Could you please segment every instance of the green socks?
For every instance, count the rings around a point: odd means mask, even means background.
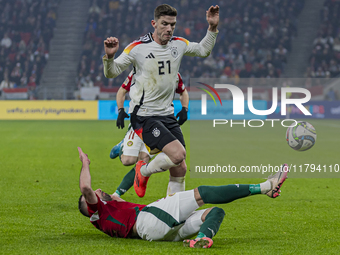
[[[247,197],[248,195],[263,194],[267,193],[271,189],[271,185],[269,181],[259,184],[237,184],[218,186],[199,186],[198,189],[204,203],[217,204],[221,204],[228,203],[240,198]]]
[[[271,183],[268,181],[260,184],[238,184],[218,186],[199,186],[198,190],[202,199],[204,203],[217,204],[223,204],[231,202],[237,199],[246,197],[250,195],[260,194],[264,194],[271,189]],[[224,211],[220,208],[214,207],[207,215],[202,225],[196,238],[200,238],[207,237],[211,238],[217,233],[225,215]]]
[[[212,186],[199,186],[198,189],[204,203],[217,204],[221,204],[228,203],[240,198],[246,197],[251,194],[251,192],[249,188],[250,185],[242,184],[236,184],[234,185]]]
[[[252,195],[257,194],[261,194],[261,189],[260,184],[252,184],[250,185],[249,186],[249,190],[251,194]]]
[[[116,193],[120,196],[127,192],[133,185],[134,181],[135,173],[135,167],[133,167],[124,177],[117,189],[115,193]]]
[[[204,222],[201,226],[197,237],[196,238],[208,237],[211,238],[216,235],[222,222],[225,215],[225,214],[224,210],[220,208],[214,207],[207,215]]]

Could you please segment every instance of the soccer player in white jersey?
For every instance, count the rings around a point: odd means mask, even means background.
[[[110,158],[114,159],[119,156],[122,163],[125,166],[135,165],[138,160],[142,160],[147,163],[154,155],[150,155],[142,140],[134,131],[130,124],[125,136],[122,141],[113,147],[110,153]],[[187,119],[187,112],[189,100],[189,96],[182,79],[182,78],[179,72],[176,79],[177,87],[175,91],[180,95],[180,101],[183,109],[176,115],[179,125],[184,124]],[[134,74],[132,70],[119,89],[116,96],[117,105],[119,109],[124,107],[125,96],[130,90],[131,86],[134,82]],[[122,195],[133,186],[135,174],[135,166],[124,176],[124,177],[114,194],[120,197]],[[170,168],[170,176],[167,191],[167,195],[174,193],[177,190],[182,190],[185,183],[185,177],[179,177],[173,176]],[[124,115],[122,115],[117,117],[117,128],[124,128]]]
[[[114,37],[107,38],[104,42],[104,46],[106,55],[103,57],[104,73],[107,78],[113,78],[117,76],[132,64],[135,72],[135,84],[131,87],[130,94],[131,99],[129,112],[131,116],[131,124],[135,131],[143,140],[149,151],[161,151],[154,160],[147,164],[141,161],[137,163],[134,187],[138,196],[143,197],[145,193],[147,182],[151,174],[165,171],[171,168],[172,172],[178,177],[185,177],[186,167],[185,161],[186,155],[185,145],[182,133],[174,114],[174,110],[171,104],[176,86],[176,77],[183,55],[191,56],[208,57],[214,46],[218,32],[217,27],[219,20],[219,6],[211,6],[206,13],[206,18],[209,25],[207,33],[200,43],[194,43],[180,37],[173,36],[176,23],[177,10],[169,5],[163,4],[155,8],[154,19],[151,23],[154,28],[154,33],[149,33],[128,45],[120,56],[114,60],[114,56],[119,47],[119,40]]]

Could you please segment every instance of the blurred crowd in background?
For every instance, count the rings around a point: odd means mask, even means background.
[[[219,35],[214,49],[211,55],[205,59],[189,57],[184,57],[181,66],[180,71],[185,82],[188,83],[189,77],[196,77],[234,79],[254,77],[279,77],[284,70],[287,60],[287,55],[291,48],[291,39],[297,35],[297,19],[304,6],[304,0],[277,0],[273,1],[257,0],[230,0],[216,2],[224,12],[220,12]],[[151,23],[155,6],[164,3],[160,1],[146,1],[134,0],[126,1],[92,0],[84,36],[83,51],[78,70],[78,86],[119,86],[131,70],[126,71],[121,79],[103,79],[101,57],[103,53],[103,40],[110,36],[116,36],[120,41],[120,50],[117,54],[117,57],[127,45],[141,36],[153,30]],[[176,29],[174,34],[194,42],[198,42],[205,36],[208,26],[205,15],[207,9],[212,3],[208,0],[173,0],[170,4],[178,10]]]
[[[204,59],[184,56],[180,70],[184,81],[188,85],[190,77],[201,78],[219,78],[237,83],[240,78],[275,78],[282,77],[287,63],[287,56],[291,50],[292,44],[292,38],[298,36],[297,25],[299,16],[304,6],[305,0],[230,0],[226,1],[215,1],[223,11],[220,12],[219,35],[214,49],[211,55]],[[43,71],[49,57],[49,47],[56,24],[58,5],[62,0],[0,0],[0,90],[4,88],[27,87],[34,89],[38,85]],[[82,51],[78,66],[78,74],[75,78],[76,88],[97,86],[110,88],[120,85],[128,75],[130,68],[115,79],[106,79],[103,74],[102,58],[104,54],[103,41],[110,36],[116,36],[120,42],[119,55],[128,44],[149,32],[154,32],[151,23],[155,6],[164,3],[160,1],[122,0],[91,0],[84,32]],[[321,24],[317,36],[313,42],[314,48],[308,61],[309,65],[304,76],[312,78],[334,77],[340,74],[340,22],[338,18],[340,14],[340,2],[333,0],[324,0],[324,6],[320,13]],[[178,11],[177,22],[174,35],[183,37],[194,42],[198,42],[205,36],[208,26],[205,15],[207,9],[212,3],[207,0],[174,0],[170,2]]]
[[[340,74],[340,22],[339,18],[340,12],[340,2],[336,0],[325,0],[323,9],[320,12],[320,26],[318,30],[317,36],[313,43],[313,49],[309,59],[309,67],[307,68],[305,76],[315,78],[324,78],[335,77]]]
[[[49,56],[49,45],[53,35],[53,31],[56,24],[57,14],[57,8],[59,0],[0,0],[0,90],[4,88],[29,87],[32,91],[38,85],[43,71]]]

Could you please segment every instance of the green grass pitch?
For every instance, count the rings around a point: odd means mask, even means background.
[[[100,188],[109,193],[113,192],[126,172],[132,168],[122,166],[119,160],[111,160],[108,155],[112,147],[123,138],[126,130],[117,130],[114,121],[0,121],[0,195],[0,254],[161,254],[338,254],[340,249],[340,226],[339,222],[340,208],[339,189],[340,179],[291,178],[283,185],[281,198],[273,199],[260,195],[243,199],[224,205],[218,205],[225,210],[226,215],[211,249],[201,251],[182,247],[182,243],[160,242],[149,242],[141,240],[112,238],[95,229],[89,221],[78,212],[77,204],[80,193],[78,184],[81,164],[78,157],[77,146],[79,146],[88,154],[91,161],[92,188]],[[311,149],[311,158],[337,156],[332,162],[340,163],[339,151],[339,134],[340,122],[328,120],[310,121],[318,131],[318,139],[315,147]],[[156,200],[165,195],[168,181],[168,172],[151,176],[145,198],[139,199],[132,189],[122,197],[131,202],[147,204]],[[188,172],[185,185],[189,189],[202,185],[219,185],[237,183],[252,183],[262,181],[259,179],[191,178]],[[238,147],[228,151],[228,157],[238,159],[241,148],[250,163],[259,161],[256,155],[252,157],[251,146],[245,146],[240,137],[234,137],[238,142]],[[189,166],[190,150],[190,123],[186,123],[182,128],[187,144],[188,151],[187,160]],[[279,151],[285,159],[306,153],[283,149]],[[282,146],[287,146],[283,136],[277,137],[263,128],[264,134],[274,139],[282,140]],[[269,154],[278,149],[268,143],[267,148]],[[201,148],[202,153],[208,148]]]

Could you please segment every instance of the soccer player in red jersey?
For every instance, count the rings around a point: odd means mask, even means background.
[[[79,199],[79,210],[85,216],[90,217],[90,222],[98,229],[112,237],[131,238],[135,237],[150,241],[178,241],[183,240],[184,246],[195,248],[210,248],[213,243],[212,237],[217,233],[225,215],[224,210],[216,207],[200,210],[197,209],[207,203],[216,204],[222,204],[231,202],[238,199],[257,194],[265,194],[271,198],[275,198],[279,196],[281,186],[286,179],[289,170],[287,164],[284,164],[280,170],[274,175],[269,177],[265,182],[258,184],[241,184],[217,186],[200,186],[192,190],[172,194],[148,205],[135,204],[126,201],[113,195],[111,196],[99,189],[93,191],[91,186],[90,161],[87,155],[78,146],[79,157],[82,163],[79,185],[82,194]],[[197,235],[195,239],[187,239],[195,235]]]

